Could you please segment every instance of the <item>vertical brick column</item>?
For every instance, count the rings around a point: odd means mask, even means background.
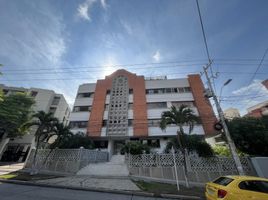
[[[107,86],[107,82],[104,80],[98,80],[96,86],[92,107],[92,108],[88,125],[87,131],[89,136],[96,137],[100,137],[101,135],[102,124],[104,111],[105,109],[105,105]]]
[[[214,128],[214,124],[217,119],[216,118],[212,107],[208,99],[204,97],[204,93],[205,89],[202,81],[199,74],[194,74],[192,75],[188,75],[188,79],[191,89],[194,99],[196,107],[197,107],[205,133],[207,135],[216,133],[215,129]]]
[[[140,76],[135,78],[135,82],[133,86],[133,112],[134,118],[133,122],[134,130],[134,136],[148,136],[148,129],[147,110],[146,96],[145,89],[145,82],[144,77]]]

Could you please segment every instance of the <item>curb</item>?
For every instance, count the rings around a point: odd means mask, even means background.
[[[201,199],[200,197],[194,196],[179,195],[169,194],[157,194],[139,191],[133,191],[113,190],[108,189],[90,188],[86,188],[71,186],[51,185],[52,184],[38,183],[29,181],[9,180],[4,179],[0,179],[0,182],[16,184],[23,185],[35,186],[52,188],[65,189],[78,190],[83,191],[87,191],[100,192],[107,193],[120,194],[131,195],[149,197],[158,197],[162,198],[179,199]]]

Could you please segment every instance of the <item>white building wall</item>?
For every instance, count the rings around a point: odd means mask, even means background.
[[[148,89],[166,88],[179,87],[188,87],[190,86],[187,78],[183,78],[179,79],[174,79],[158,80],[146,80],[145,83],[145,88]]]
[[[51,104],[53,100],[55,93],[54,91],[50,90],[41,89],[37,88],[30,88],[29,91],[30,94],[32,91],[36,91],[37,93],[37,94],[34,99],[35,99],[35,103],[36,102],[33,108],[35,112],[40,111],[48,112]]]
[[[163,131],[158,127],[149,127],[149,136],[176,136],[176,135],[178,128],[177,126],[168,126],[165,131]],[[191,134],[203,135],[204,134],[204,130],[202,125],[196,125],[195,124],[194,129]],[[185,126],[183,127],[186,134],[189,133],[189,127],[187,126]]]
[[[69,119],[71,121],[88,121],[90,116],[90,112],[72,112]]]

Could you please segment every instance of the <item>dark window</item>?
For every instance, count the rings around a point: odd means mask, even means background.
[[[110,94],[110,90],[107,90],[106,93],[106,95],[109,95]]]
[[[151,127],[159,127],[161,119],[149,119],[148,122],[148,126]]]
[[[53,113],[55,113],[57,108],[55,107],[50,107],[49,109],[49,113],[55,114]]]
[[[107,120],[103,120],[102,125],[102,127],[106,127],[107,125]]]
[[[88,92],[90,93],[79,93],[77,94],[77,98],[86,98],[93,97],[94,93],[90,92],[92,93]]]
[[[128,109],[133,109],[133,103],[129,103],[128,105]]]
[[[133,126],[133,121],[134,120],[130,119],[128,121],[128,126]]]
[[[88,124],[88,121],[72,121],[74,122],[70,122],[69,126],[71,127],[69,128],[86,128]]]
[[[133,94],[133,89],[129,89],[129,94]]]
[[[60,100],[60,97],[56,96],[55,96],[52,102],[52,105],[58,105]]]
[[[73,112],[87,112],[91,111],[91,106],[76,106],[73,108]]]
[[[147,108],[150,109],[165,108],[167,108],[167,103],[165,102],[156,102],[152,103],[147,103]]]
[[[234,179],[226,177],[221,177],[212,182],[219,185],[226,186],[231,183]]]
[[[239,188],[243,190],[246,190],[251,191],[264,193],[268,194],[268,182],[266,181],[254,180],[251,180],[247,181],[243,181],[239,183]]]

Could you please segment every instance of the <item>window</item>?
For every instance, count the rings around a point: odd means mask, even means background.
[[[128,121],[128,126],[133,126],[133,121],[134,120],[130,119]]]
[[[49,113],[55,114],[53,113],[55,113],[57,108],[55,107],[50,107],[49,109]]]
[[[106,127],[107,125],[107,120],[103,120],[102,125],[102,127]]]
[[[151,127],[159,127],[161,119],[149,119],[148,122],[148,126]]]
[[[152,103],[147,103],[147,109],[152,109],[163,108],[167,108],[167,103],[165,102],[156,102]]]
[[[32,97],[36,97],[38,93],[37,91],[31,91],[30,96]]]
[[[186,105],[190,107],[193,107],[193,102],[189,101],[177,101],[170,103],[177,108],[178,108],[182,105]]]
[[[91,106],[75,106],[73,110],[73,112],[87,112],[91,111]]]
[[[226,177],[221,177],[212,182],[219,185],[226,186],[231,183],[234,179],[233,179]]]
[[[90,93],[79,93],[77,94],[77,98],[86,98],[93,97],[94,93],[92,92],[88,92]]]
[[[88,121],[72,121],[74,122],[70,122],[69,126],[71,127],[69,128],[86,128],[88,123]]]
[[[268,182],[266,181],[254,180],[250,180],[248,181],[244,181],[240,182],[238,186],[239,186],[240,189],[245,190],[251,191],[264,193],[268,194]]]
[[[129,89],[129,94],[133,94],[133,89]]]
[[[52,102],[52,105],[58,105],[60,100],[60,97],[59,96],[55,96]]]
[[[132,110],[133,108],[133,103],[129,103],[128,105],[128,109]]]
[[[107,90],[106,93],[106,95],[109,95],[111,91],[109,90]]]

